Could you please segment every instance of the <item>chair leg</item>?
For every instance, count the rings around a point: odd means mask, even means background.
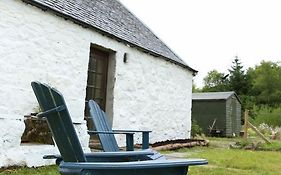
[[[149,132],[143,132],[142,135],[142,149],[148,149],[149,147]]]
[[[133,151],[134,149],[134,137],[133,139],[134,135],[133,132],[132,134],[126,134],[126,150],[129,151]]]

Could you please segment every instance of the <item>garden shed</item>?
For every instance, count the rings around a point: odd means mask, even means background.
[[[208,135],[210,134],[230,137],[232,136],[239,135],[241,128],[241,102],[239,98],[235,92],[231,91],[232,92],[220,92],[198,93],[192,93],[192,120],[195,120],[202,129],[204,133]]]

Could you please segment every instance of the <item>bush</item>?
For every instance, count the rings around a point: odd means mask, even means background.
[[[191,132],[191,136],[194,137],[197,135],[201,135],[202,133],[202,129],[198,124],[196,120],[192,120]]]
[[[260,125],[260,124],[264,123],[270,126],[274,127],[281,126],[281,107],[277,108],[263,107],[257,111],[257,114],[254,120],[254,122],[256,125]]]

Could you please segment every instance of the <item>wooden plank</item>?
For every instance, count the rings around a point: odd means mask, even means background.
[[[258,135],[263,139],[266,143],[271,144],[270,140],[265,137],[255,126],[248,121],[248,124],[257,134]]]

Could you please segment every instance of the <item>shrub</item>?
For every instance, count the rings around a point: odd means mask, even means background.
[[[256,125],[260,125],[260,124],[264,123],[270,126],[274,127],[281,126],[281,107],[277,108],[263,107],[257,111],[257,114],[254,120],[254,122]]]
[[[196,120],[192,120],[191,132],[191,136],[194,137],[197,135],[201,135],[202,133],[202,129],[198,124]]]

